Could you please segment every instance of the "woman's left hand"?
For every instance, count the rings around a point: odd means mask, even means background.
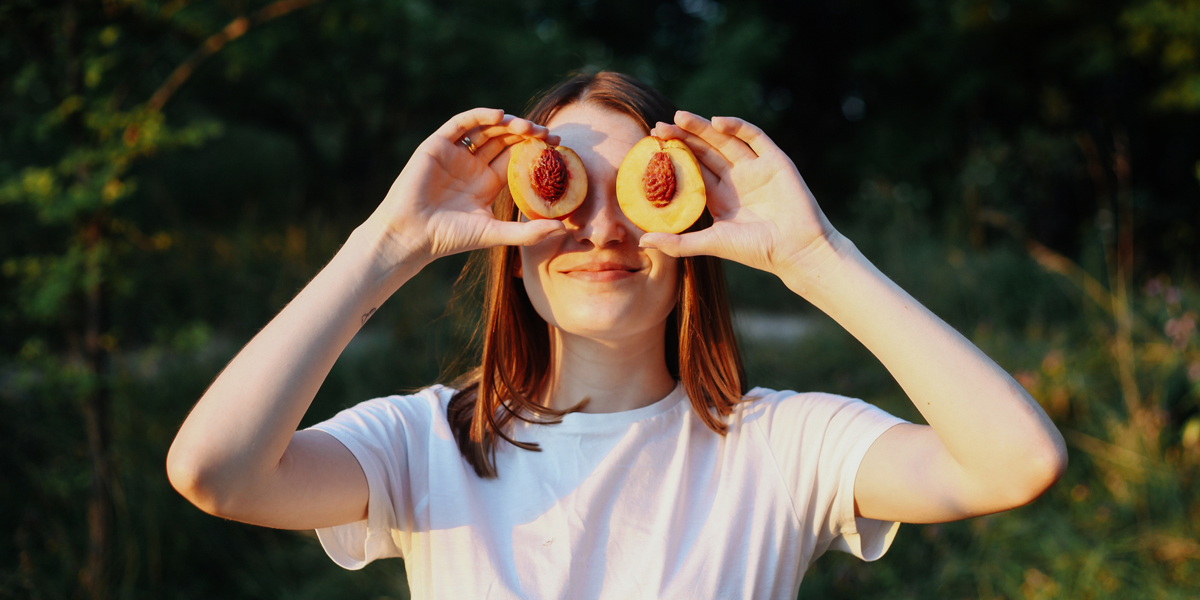
[[[641,240],[673,256],[715,255],[777,274],[787,286],[835,320],[877,357],[905,391],[928,425],[901,424],[878,436],[863,457],[854,482],[855,515],[885,521],[936,523],[993,513],[1029,503],[1061,477],[1068,460],[1062,437],[1038,403],[1000,367],[970,342],[879,271],[829,224],[792,162],[759,129],[739,119],[718,117],[710,121],[679,111],[674,125],[658,124],[653,134],[684,140],[701,161],[714,225],[704,230],[678,235],[646,233]]]
[[[792,161],[757,127],[741,119],[730,117],[714,117],[711,121],[685,111],[677,111],[674,124],[658,123],[651,135],[683,140],[693,151],[702,165],[708,207],[714,219],[714,225],[701,231],[681,234],[646,233],[640,243],[674,256],[714,255],[779,275],[784,271],[798,268],[807,271],[804,258],[836,232],[821,210]]]

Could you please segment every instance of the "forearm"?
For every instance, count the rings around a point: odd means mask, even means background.
[[[372,314],[402,283],[418,272],[423,262],[415,257],[386,256],[381,251],[385,237],[382,228],[366,225],[356,230],[328,265],[231,361],[198,402],[179,431],[168,455],[168,472],[174,485],[186,493],[227,495],[269,475],[276,468],[304,414],[342,350]]]
[[[888,369],[964,471],[987,478],[1000,474],[1026,475],[1013,470],[1028,470],[1028,478],[1037,479],[1060,468],[1066,459],[1061,435],[1031,396],[988,356],[876,269],[847,239],[835,233],[829,242],[815,245],[803,260],[779,274],[789,288],[823,310],[865,345]]]

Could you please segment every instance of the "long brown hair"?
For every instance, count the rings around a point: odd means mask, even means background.
[[[452,384],[459,389],[449,401],[448,420],[461,452],[480,477],[496,478],[495,450],[501,439],[523,449],[540,451],[537,444],[514,440],[505,429],[514,418],[533,423],[552,424],[560,422],[563,415],[576,409],[554,410],[537,403],[549,377],[551,358],[549,325],[535,311],[519,278],[513,274],[519,251],[514,245],[481,251],[467,264],[459,284],[477,275],[486,285],[482,320],[475,337],[481,338],[481,363]],[[680,258],[676,305],[668,317],[666,332],[666,362],[671,375],[682,382],[696,412],[711,430],[724,436],[726,425],[718,416],[727,416],[746,393],[745,375],[732,327],[721,262],[713,256]],[[577,75],[544,93],[527,112],[526,119],[545,125],[561,108],[574,103],[586,103],[629,115],[640,123],[647,135],[655,122],[673,122],[676,108],[665,96],[630,76],[609,72]],[[492,206],[498,219],[516,220],[519,213],[506,187]],[[689,231],[705,228],[713,223],[708,210]]]

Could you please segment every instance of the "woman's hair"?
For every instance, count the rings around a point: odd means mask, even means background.
[[[563,415],[578,409],[556,410],[540,405],[539,398],[547,383],[551,364],[550,327],[533,308],[521,280],[514,273],[520,250],[513,245],[477,252],[464,270],[458,284],[478,278],[486,285],[482,320],[474,336],[481,344],[480,364],[453,383],[458,390],[449,401],[448,420],[462,454],[481,478],[496,478],[495,449],[501,439],[523,449],[541,451],[536,444],[515,440],[505,431],[512,419],[551,425],[560,422]],[[716,415],[726,416],[745,393],[745,374],[731,324],[721,261],[711,255],[679,258],[676,305],[668,317],[665,338],[667,366],[672,376],[681,380],[695,410],[712,431],[724,435],[727,426]],[[576,75],[540,96],[525,117],[545,126],[560,108],[576,103],[588,104],[628,115],[640,124],[647,135],[655,122],[674,122],[675,107],[665,96],[630,76],[609,72]],[[493,213],[501,220],[518,220],[518,211],[506,187],[493,204]],[[690,232],[713,224],[707,209]]]

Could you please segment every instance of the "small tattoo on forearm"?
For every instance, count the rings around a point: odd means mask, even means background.
[[[377,311],[377,307],[372,307],[369,311],[362,315],[361,320],[361,324],[365,324],[370,317]]]

